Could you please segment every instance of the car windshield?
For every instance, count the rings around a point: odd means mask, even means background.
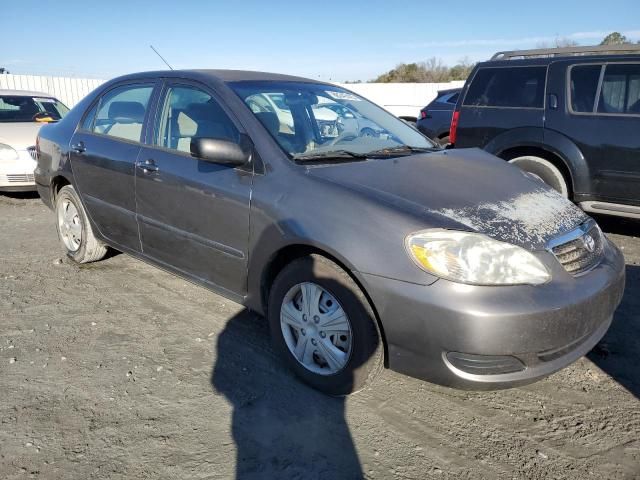
[[[295,160],[333,158],[348,160],[366,158],[374,155],[378,157],[405,154],[439,148],[435,144],[406,123],[365,99],[337,86],[302,82],[274,81],[243,81],[230,83],[231,88],[235,91],[284,150]]]
[[[54,98],[48,97],[35,97],[19,95],[0,95],[0,122],[4,123],[15,122],[47,122],[60,120],[69,110],[66,106]]]

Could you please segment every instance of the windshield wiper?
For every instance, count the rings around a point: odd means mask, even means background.
[[[334,160],[338,161],[345,160],[367,160],[368,155],[358,153],[346,150],[332,150],[332,151],[295,155],[292,157],[294,161],[299,162],[328,161]]]
[[[389,156],[397,154],[408,153],[410,154],[415,153],[420,153],[435,152],[443,150],[439,147],[414,147],[407,145],[401,145],[403,146],[383,148],[378,150],[371,151],[366,154],[367,157]]]

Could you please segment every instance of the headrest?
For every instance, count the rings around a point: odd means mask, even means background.
[[[191,103],[185,108],[184,113],[190,118],[195,121],[220,121],[220,117],[224,114],[220,107],[214,103]]]
[[[255,113],[255,114],[258,119],[272,134],[277,135],[280,129],[280,122],[278,117],[276,113],[268,111],[264,111]]]
[[[133,101],[115,101],[110,104],[108,113],[109,119],[113,120],[117,123],[143,123],[145,113],[145,109],[142,103]]]

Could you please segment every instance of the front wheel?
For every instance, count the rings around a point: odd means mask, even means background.
[[[374,314],[364,294],[347,273],[333,262],[319,255],[312,255],[294,261],[284,268],[273,283],[269,298],[268,316],[273,344],[290,367],[304,382],[329,395],[341,396],[358,391],[370,383],[383,367],[383,349],[380,334]]]
[[[100,260],[106,255],[107,249],[94,235],[85,211],[77,194],[72,186],[68,185],[60,189],[57,195],[55,206],[57,231],[62,246],[68,257],[78,263],[87,263]]]

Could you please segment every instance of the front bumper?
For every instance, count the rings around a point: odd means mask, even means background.
[[[440,279],[428,287],[362,273],[361,278],[380,316],[387,342],[389,367],[398,372],[446,386],[476,390],[506,388],[533,382],[570,364],[588,352],[605,334],[624,292],[625,266],[622,254],[607,240],[603,259],[596,268],[576,278],[567,273],[551,254],[543,253],[544,260],[554,279],[546,285],[496,287],[463,285]],[[484,365],[497,366],[494,370],[479,368]],[[520,364],[521,368],[508,368],[511,360],[511,366]]]
[[[34,175],[34,171],[37,165],[36,161],[31,156],[27,150],[18,150],[18,159],[10,161],[6,161],[0,162],[0,191],[36,191]]]

